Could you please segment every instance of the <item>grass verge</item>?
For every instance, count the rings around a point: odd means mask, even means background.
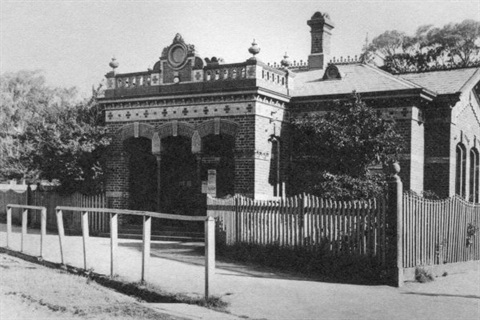
[[[205,307],[222,312],[226,312],[228,304],[219,297],[215,296],[211,296],[206,301],[204,297],[193,297],[185,295],[166,292],[154,285],[148,283],[134,282],[128,282],[119,277],[111,277],[96,273],[92,269],[86,270],[68,265],[64,265],[47,261],[21,253],[4,248],[0,248],[0,253],[4,253],[34,263],[55,269],[59,269],[78,276],[84,277],[87,283],[94,282],[123,294],[133,297],[144,302],[155,303],[185,303]]]

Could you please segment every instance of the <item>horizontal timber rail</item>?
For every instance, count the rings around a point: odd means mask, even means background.
[[[89,233],[88,212],[96,214],[103,213],[110,213],[110,273],[113,278],[117,269],[117,264],[116,253],[118,245],[118,215],[122,214],[127,215],[143,216],[143,234],[141,280],[143,283],[149,266],[151,235],[151,228],[152,218],[189,221],[203,221],[205,224],[205,299],[209,298],[209,292],[215,269],[215,221],[213,217],[203,216],[194,216],[178,215],[145,211],[101,208],[88,208],[61,206],[56,206],[56,212],[60,245],[61,262],[65,265],[64,252],[65,235],[63,223],[63,211],[78,212],[82,213],[81,224],[83,243],[84,270],[88,270],[87,259],[87,244],[89,237]]]
[[[207,220],[207,216],[194,216],[180,215],[161,213],[145,211],[127,210],[119,209],[97,208],[85,208],[75,207],[61,206],[57,206],[56,210],[72,211],[79,212],[86,212],[84,211],[91,212],[105,213],[120,214],[125,214],[141,216],[149,216],[155,218],[168,219],[172,220],[195,221],[203,221]]]
[[[30,210],[36,210],[41,211],[41,223],[40,246],[40,257],[43,258],[46,233],[47,211],[46,207],[40,206],[23,205],[13,204],[6,204],[7,214],[7,248],[9,248],[10,241],[10,237],[12,233],[12,209],[22,209],[22,220],[21,243],[21,252],[24,253],[24,242],[27,234],[28,212]]]

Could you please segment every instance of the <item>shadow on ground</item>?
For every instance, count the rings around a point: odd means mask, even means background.
[[[238,262],[226,257],[216,256],[216,262],[217,274],[227,273],[231,276],[264,278],[303,281],[312,281],[332,283],[371,285],[385,285],[384,282],[370,280],[357,277],[353,277],[345,278],[332,276],[332,277],[308,275],[302,273],[285,271],[270,267],[263,266],[255,263]],[[200,266],[205,266],[204,244],[196,242],[151,242],[151,257],[155,257]],[[142,243],[138,241],[122,241],[118,246],[129,248],[141,252],[142,248]]]
[[[441,297],[446,297],[461,298],[476,299],[480,299],[480,296],[472,295],[460,295],[450,294],[432,293],[412,292],[404,292],[401,294],[418,295],[424,296]]]

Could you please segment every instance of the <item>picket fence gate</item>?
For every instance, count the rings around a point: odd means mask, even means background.
[[[478,228],[480,224],[480,204],[470,203],[457,196],[441,200],[429,200],[406,192],[403,198],[403,268],[410,268],[421,265],[436,265],[448,263],[463,262],[473,260],[480,260],[480,238]]]

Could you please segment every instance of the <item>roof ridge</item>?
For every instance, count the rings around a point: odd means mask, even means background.
[[[471,81],[472,83],[472,79],[473,79],[478,75],[480,75],[480,67],[477,67],[477,69],[469,78],[460,88],[459,90],[461,93],[468,84],[469,86]],[[477,81],[475,81],[474,85],[475,85]]]
[[[417,74],[432,73],[436,72],[460,70],[471,69],[475,69],[480,68],[480,63],[478,64],[467,66],[447,67],[433,67],[429,69],[420,70],[408,71],[392,73],[395,75],[399,76],[409,74]]]
[[[396,76],[377,67],[366,63],[361,63],[360,65],[367,67],[376,72],[390,79],[400,83],[404,85],[409,85],[411,86],[409,87],[427,89],[406,79],[404,79],[398,76]]]

